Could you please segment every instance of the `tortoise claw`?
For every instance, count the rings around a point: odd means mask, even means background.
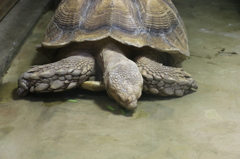
[[[194,90],[198,89],[198,86],[195,80],[191,83],[190,88],[190,89],[194,89]]]

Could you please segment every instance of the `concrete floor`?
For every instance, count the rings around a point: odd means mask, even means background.
[[[3,80],[0,90],[0,158],[9,159],[96,159],[102,158],[131,159],[229,159],[240,159],[240,88],[239,82],[240,78],[240,20],[239,8],[234,1],[220,0],[204,0],[200,1],[194,0],[174,0],[176,5],[185,23],[188,32],[191,57],[183,65],[184,69],[193,75],[199,86],[199,90],[180,98],[157,97],[144,94],[139,101],[138,108],[133,114],[123,115],[115,101],[111,100],[105,92],[90,92],[78,89],[67,92],[47,94],[32,94],[24,98],[17,98],[16,91],[18,76],[32,65],[48,63],[47,59],[35,51],[35,45],[40,43],[47,24],[53,13],[49,12],[44,15],[22,47]],[[116,111],[111,111],[107,106],[113,107]],[[68,99],[74,99],[78,102],[69,102]]]

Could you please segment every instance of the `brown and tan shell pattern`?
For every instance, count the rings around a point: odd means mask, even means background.
[[[42,43],[44,47],[55,48],[64,46],[72,42],[93,41],[102,39],[108,37],[110,37],[122,43],[138,47],[149,46],[158,50],[174,53],[181,53],[186,56],[189,55],[187,38],[184,25],[176,9],[171,0],[63,0],[60,4],[54,16],[47,29],[43,43]]]

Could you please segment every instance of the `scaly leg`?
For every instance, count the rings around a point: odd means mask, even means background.
[[[135,58],[135,62],[136,62],[139,68],[144,80],[144,84],[143,91],[154,94],[165,96],[169,96],[173,95],[178,96],[182,96],[186,93],[191,89],[197,89],[197,86],[194,80],[189,73],[185,72],[182,68],[177,68],[173,67],[165,66],[147,57],[143,56],[139,56]]]
[[[85,53],[79,53],[79,54],[65,58],[59,61],[52,63],[44,65],[38,66],[33,66],[26,72],[21,75],[18,81],[18,88],[17,90],[18,94],[23,96],[27,94],[30,90],[30,92],[35,92],[39,93],[44,92],[57,92],[71,89],[78,86],[87,79],[92,72],[93,72],[95,63],[94,59],[91,54]]]

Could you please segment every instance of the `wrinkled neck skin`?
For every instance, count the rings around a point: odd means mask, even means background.
[[[147,46],[140,48],[138,48],[117,42],[117,41],[111,38],[106,38],[101,40],[95,41],[89,41],[78,43],[73,43],[60,49],[56,55],[57,56],[53,55],[55,59],[53,60],[55,61],[71,56],[79,55],[78,54],[80,50],[81,54],[82,52],[92,54],[95,58],[97,62],[99,62],[98,55],[108,46],[109,48],[109,44],[115,45],[114,47],[110,48],[109,49],[109,50],[113,50],[118,53],[123,55],[132,60],[137,56],[143,56],[147,57],[153,61],[156,61],[163,64],[164,65],[168,66],[181,67],[181,64],[183,60],[185,60],[181,55],[177,56],[176,53],[173,57],[171,54],[157,51]],[[102,68],[103,68],[102,65],[98,65]]]
[[[120,48],[120,45],[118,45],[113,41],[108,41],[103,43],[99,45],[97,51],[99,52],[95,53],[96,60],[101,69],[102,70],[103,70],[109,66],[111,67],[109,69],[116,64],[124,62],[128,56],[128,54],[126,50],[123,50],[123,48]]]

